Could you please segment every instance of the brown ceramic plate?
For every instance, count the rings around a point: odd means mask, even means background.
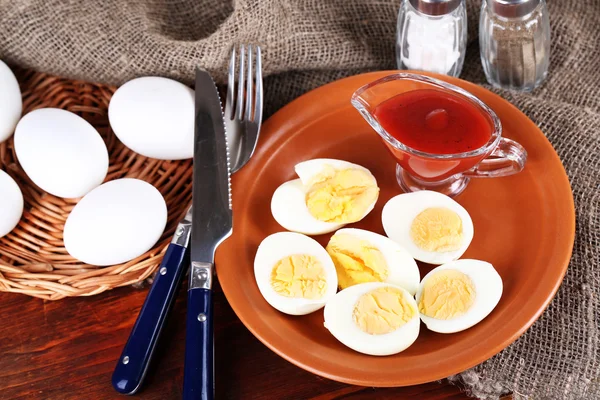
[[[268,234],[285,230],[275,222],[270,211],[270,200],[275,189],[283,182],[295,178],[294,165],[305,160],[322,157],[342,159],[365,166],[377,177],[381,192],[376,207],[365,219],[353,226],[383,234],[380,211],[387,200],[401,192],[395,178],[395,162],[378,137],[350,104],[351,94],[359,87],[391,72],[378,72],[351,77],[321,87],[295,100],[264,123],[258,149],[249,164],[233,177],[234,234],[218,249],[216,262],[220,284],[230,304],[245,326],[260,340],[279,355],[302,368],[327,378],[352,384],[368,386],[406,386],[437,380],[467,369],[495,355],[514,341],[537,319],[555,294],[567,269],[574,241],[574,205],[569,182],[559,158],[543,134],[531,120],[502,98],[476,85],[456,79],[438,77],[468,90],[488,104],[502,120],[504,136],[517,140],[530,154],[524,171],[511,177],[488,179],[473,179],[464,193],[455,198],[470,212],[475,228],[475,236],[464,257],[490,261],[496,268],[504,281],[504,292],[496,309],[478,325],[457,334],[436,334],[422,326],[420,335],[413,345],[398,355],[377,357],[360,354],[342,345],[323,327],[323,310],[301,317],[287,316],[270,307],[260,294],[254,278],[253,261],[258,245]],[[322,245],[326,245],[330,234],[315,237]],[[430,266],[420,265],[421,277],[430,271]]]

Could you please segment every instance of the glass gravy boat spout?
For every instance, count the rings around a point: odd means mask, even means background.
[[[395,73],[361,87],[352,95],[351,103],[381,138],[388,149],[397,161],[396,174],[399,185],[406,192],[421,190],[434,190],[453,197],[464,191],[471,177],[497,177],[519,173],[524,167],[527,156],[525,149],[517,142],[502,137],[502,127],[499,119],[493,110],[472,94],[457,86],[426,76],[410,73]],[[422,89],[432,89],[463,103],[479,116],[479,121],[483,120],[483,132],[477,133],[485,139],[489,133],[488,141],[476,148],[460,152],[449,152],[453,147],[443,148],[440,152],[423,151],[410,146],[384,128],[376,111],[381,104],[397,96]],[[442,127],[435,134],[442,141],[446,133]],[[445,112],[442,105],[430,113]],[[425,125],[425,117],[423,121],[411,122]],[[402,124],[402,120],[397,121]]]

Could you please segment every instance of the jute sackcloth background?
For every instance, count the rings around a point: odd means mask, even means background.
[[[209,69],[219,82],[224,83],[229,53],[233,45],[241,43],[260,44],[263,50],[267,116],[300,94],[335,79],[370,70],[395,68],[395,41],[398,0],[169,0],[94,1],[56,0],[1,0],[0,5],[0,58],[9,63],[68,77],[113,84],[119,84],[137,76],[156,75],[169,77],[191,84],[195,65]],[[462,382],[476,397],[493,399],[503,392],[512,391],[516,399],[600,399],[600,28],[600,0],[549,0],[552,35],[551,73],[543,86],[530,94],[498,92],[526,113],[546,134],[561,157],[571,181],[577,209],[577,236],[572,261],[558,294],[542,317],[515,343],[488,361],[450,379]],[[480,63],[477,36],[480,1],[468,0],[469,44],[465,65],[461,77],[487,87]]]

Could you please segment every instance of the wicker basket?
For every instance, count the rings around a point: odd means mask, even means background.
[[[5,237],[0,238],[0,291],[20,293],[49,300],[57,300],[65,297],[94,295],[113,288],[138,283],[151,276],[160,262],[176,226],[191,202],[191,161],[163,161],[144,157],[125,147],[112,132],[109,126],[107,112],[109,101],[115,89],[110,87],[84,82],[63,79],[36,72],[17,70],[16,74],[21,86],[23,97],[23,114],[38,108],[49,107],[60,108],[76,113],[91,123],[99,132],[105,141],[110,157],[110,164],[106,181],[126,177],[142,179],[154,185],[164,196],[168,210],[168,220],[166,229],[158,243],[151,250],[139,257],[124,264],[105,267],[100,267],[84,264],[74,259],[66,252],[63,242],[63,225],[78,199],[62,199],[46,193],[33,184],[23,171],[15,156],[12,138],[0,145],[0,167],[15,179],[23,192],[25,203],[24,213],[17,227]]]

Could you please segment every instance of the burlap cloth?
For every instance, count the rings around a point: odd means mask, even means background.
[[[140,75],[161,75],[191,83],[194,67],[199,65],[207,69],[223,84],[230,49],[236,43],[256,43],[263,47],[267,116],[303,92],[338,78],[369,70],[394,68],[396,22],[399,0],[169,0],[94,1],[40,0],[0,0],[0,58],[7,62],[68,77],[117,84]],[[541,318],[515,343],[488,361],[450,379],[462,382],[471,393],[480,398],[496,398],[502,392],[513,392],[516,399],[600,399],[600,214],[600,0],[549,0],[552,34],[552,49],[550,75],[544,85],[532,94],[500,93],[534,120],[547,135],[562,159],[571,181],[577,209],[577,236],[572,260],[565,279],[556,297]],[[468,0],[470,42],[462,78],[487,86],[480,63],[477,36],[479,1]]]

